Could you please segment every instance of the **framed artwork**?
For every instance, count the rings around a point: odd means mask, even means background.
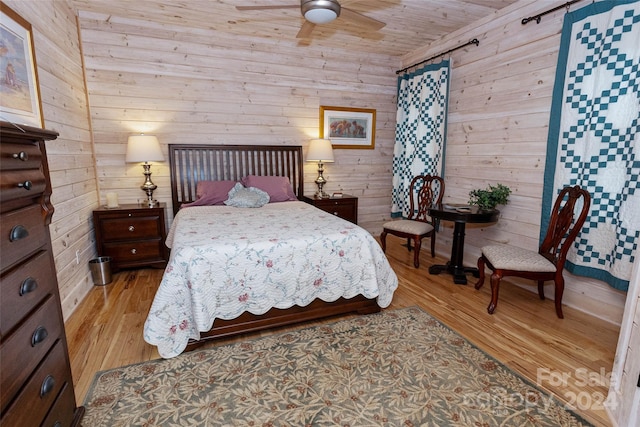
[[[0,1],[0,120],[43,128],[42,109],[37,74],[37,70],[31,25],[4,3]]]
[[[326,106],[320,106],[320,138],[330,139],[334,149],[340,148],[359,149],[374,149],[375,143],[375,128],[376,110],[355,108]]]

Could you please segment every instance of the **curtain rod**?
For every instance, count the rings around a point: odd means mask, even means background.
[[[569,1],[564,4],[548,10],[534,16],[522,19],[521,23],[524,25],[531,21],[535,20],[538,25],[541,21],[541,17],[545,15],[556,11],[560,9],[565,8],[569,9],[569,6],[582,0],[571,0],[573,1]]]
[[[429,58],[409,66],[402,69],[396,71],[396,75],[402,73],[412,68],[423,64],[441,56],[443,56],[456,50],[467,46],[473,44],[477,46],[479,45],[479,41],[476,37],[468,42],[433,56]]]

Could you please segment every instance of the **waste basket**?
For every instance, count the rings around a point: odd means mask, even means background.
[[[112,282],[112,278],[111,269],[110,267],[111,257],[99,257],[89,261],[89,264],[94,284],[97,285],[105,285]]]

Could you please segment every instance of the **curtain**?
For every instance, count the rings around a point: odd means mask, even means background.
[[[547,229],[551,207],[560,189],[567,185],[579,185],[590,192],[592,199],[590,213],[580,234],[569,252],[566,267],[571,273],[603,280],[616,289],[627,291],[640,233],[640,156],[640,93],[640,0],[598,1],[565,16],[552,103],[544,183],[541,240]]]
[[[448,59],[438,64],[431,64],[413,72],[400,76],[398,80],[396,131],[393,161],[392,198],[391,217],[407,217],[409,208],[408,189],[413,176],[427,174],[444,176],[444,162],[450,66]]]

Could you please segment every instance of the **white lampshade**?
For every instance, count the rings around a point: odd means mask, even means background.
[[[307,161],[323,162],[325,163],[330,162],[334,162],[334,158],[331,141],[328,139],[314,139],[310,142],[306,158]]]
[[[135,135],[129,136],[126,155],[126,162],[139,162],[160,161],[164,161],[164,157],[158,140],[156,136],[142,134],[140,135]]]
[[[304,0],[301,4],[302,13],[306,20],[315,24],[326,24],[336,19],[340,14],[341,8],[339,4],[336,0]]]

